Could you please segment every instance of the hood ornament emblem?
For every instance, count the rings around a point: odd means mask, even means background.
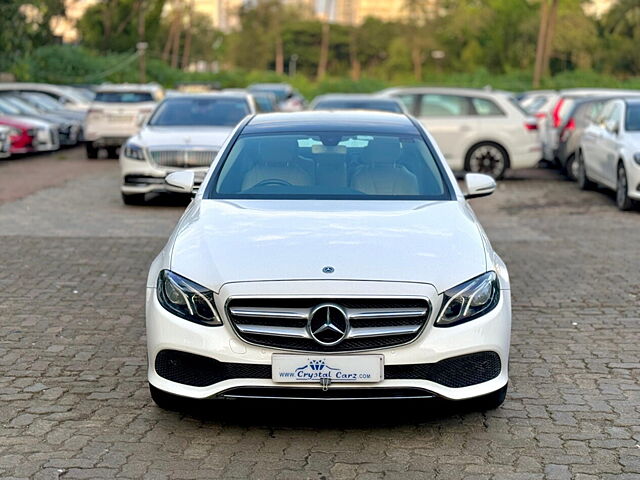
[[[330,266],[326,266],[322,268],[322,272],[326,274],[329,274],[334,273],[335,270],[334,267]]]

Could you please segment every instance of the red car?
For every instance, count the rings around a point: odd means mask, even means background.
[[[4,125],[10,127],[10,138],[11,144],[10,151],[12,154],[25,153],[36,151],[36,148],[34,142],[36,135],[36,130],[33,125],[21,120],[20,121],[4,116],[0,116],[0,125]]]

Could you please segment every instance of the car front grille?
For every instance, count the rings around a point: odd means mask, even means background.
[[[151,150],[149,154],[152,161],[155,165],[163,167],[176,167],[180,168],[199,167],[208,167],[215,158],[218,152],[217,150],[185,149],[176,149],[172,150]]]
[[[370,298],[323,298],[297,299],[291,298],[269,299],[231,299],[227,305],[227,315],[239,337],[252,344],[281,349],[314,352],[336,352],[378,349],[391,347],[407,343],[413,340],[419,335],[429,318],[430,304],[426,299]],[[347,319],[343,328],[344,336],[331,345],[319,341],[314,337],[311,319],[317,309],[324,305],[329,305],[344,313]]]

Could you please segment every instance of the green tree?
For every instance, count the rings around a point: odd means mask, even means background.
[[[87,9],[77,25],[83,45],[104,52],[118,52],[133,51],[139,39],[138,30],[138,24],[139,0],[104,0]],[[162,13],[166,0],[144,0],[144,23],[145,37],[152,47],[157,47],[158,34],[161,30]]]

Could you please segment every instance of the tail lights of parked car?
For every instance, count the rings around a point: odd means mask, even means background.
[[[561,124],[562,119],[561,118],[560,112],[565,100],[564,98],[560,98],[554,107],[554,108],[552,112],[553,126],[555,128],[559,128]]]
[[[560,139],[563,143],[564,142],[569,138],[570,133],[574,131],[576,127],[575,119],[572,116],[567,122],[563,128],[560,135]]]
[[[538,130],[538,125],[537,121],[533,120],[532,120],[525,122],[525,124],[524,125],[526,130],[531,131]]]

